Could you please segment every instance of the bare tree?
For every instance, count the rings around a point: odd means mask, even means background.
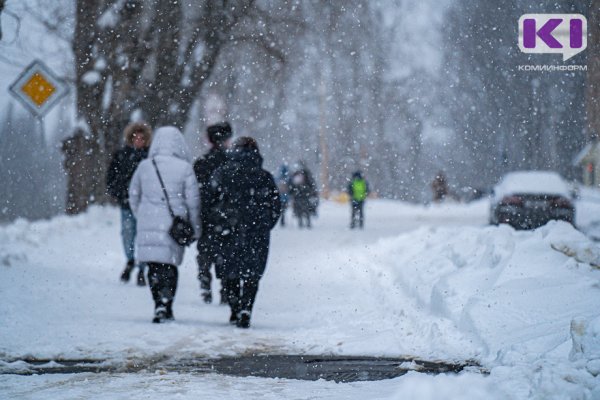
[[[270,14],[258,6],[255,0],[232,0],[189,2],[174,0],[77,0],[77,14],[73,48],[75,57],[78,123],[71,137],[64,142],[65,166],[68,176],[67,213],[77,213],[85,210],[89,203],[106,201],[104,177],[110,156],[119,145],[123,127],[137,112],[153,126],[169,124],[183,128],[187,121],[194,101],[215,69],[220,55],[227,46],[251,42],[257,50],[283,61],[285,55],[270,38]]]

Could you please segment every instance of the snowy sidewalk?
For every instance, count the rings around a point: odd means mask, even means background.
[[[329,382],[303,384],[331,394],[326,388],[339,388],[338,398],[366,398],[369,388],[378,388],[381,398],[415,390],[422,395],[442,381],[449,399],[467,381],[471,391],[492,399],[508,393],[515,398],[527,398],[533,393],[575,392],[586,398],[598,392],[598,378],[591,373],[600,356],[590,349],[600,331],[597,323],[600,306],[597,269],[553,249],[551,245],[575,248],[579,252],[595,252],[595,245],[567,224],[553,223],[534,232],[517,232],[505,226],[488,227],[486,203],[432,207],[412,206],[390,201],[371,201],[366,210],[366,230],[347,230],[348,206],[325,202],[313,230],[300,230],[294,226],[274,230],[268,269],[261,283],[251,329],[243,332],[227,324],[228,307],[201,303],[196,277],[195,250],[188,251],[180,271],[180,280],[174,308],[175,324],[151,325],[152,303],[148,289],[118,283],[122,263],[117,209],[93,208],[84,215],[33,223],[21,221],[0,229],[0,266],[2,270],[0,318],[0,365],[3,370],[19,367],[5,361],[29,358],[98,359],[124,363],[167,356],[204,357],[246,354],[318,354],[391,356],[411,356],[433,360],[477,360],[492,371],[488,377],[475,373],[433,377],[412,373],[390,381],[360,383],[354,395],[343,396],[349,386],[334,386]],[[213,389],[216,381],[260,388],[259,378],[177,376],[170,373],[160,379],[151,374],[111,379],[94,375],[93,380],[126,392],[126,382],[133,381],[156,386],[156,396],[171,384],[183,385],[189,399],[200,384]],[[67,378],[75,387],[68,395],[98,393],[66,377],[1,375],[0,391],[35,398],[33,393],[18,392],[19,381],[42,386],[51,396],[55,382]],[[583,349],[569,358],[572,346],[570,330],[572,318],[579,318],[583,328],[579,339]],[[275,379],[272,386],[283,385],[280,395],[302,383]]]

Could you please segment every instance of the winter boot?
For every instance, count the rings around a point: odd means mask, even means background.
[[[172,308],[172,301],[168,303],[166,307],[166,319],[170,321],[172,321],[174,320],[174,316]]]
[[[145,276],[144,271],[144,266],[142,265],[140,265],[140,269],[138,273],[137,280],[137,285],[140,286],[145,286],[146,284]]]
[[[155,315],[152,321],[154,323],[162,323],[166,322],[168,318],[167,315],[167,309],[165,305],[160,305],[155,308]]]
[[[133,271],[134,265],[135,265],[134,260],[129,260],[126,265],[124,270],[121,275],[120,279],[124,282],[129,282],[131,273],[132,269]]]
[[[200,286],[201,296],[204,303],[208,304],[212,303],[211,280],[210,272],[207,274],[203,274],[199,276],[200,282]]]
[[[232,309],[231,314],[229,319],[229,323],[232,325],[236,325],[238,320],[238,314],[234,311]]]
[[[250,327],[250,312],[248,311],[241,311],[238,318],[236,322],[236,327],[246,329]]]
[[[211,304],[212,302],[212,294],[211,290],[201,289],[201,295],[203,302],[207,304]]]

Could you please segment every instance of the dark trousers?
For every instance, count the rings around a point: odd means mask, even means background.
[[[359,226],[362,228],[364,224],[364,214],[363,210],[364,206],[364,201],[352,201],[351,204],[352,211],[351,218],[351,228],[354,228],[356,224],[357,219],[358,220]]]
[[[149,284],[153,299],[155,303],[155,307],[165,306],[169,310],[171,310],[177,287],[178,277],[178,270],[176,266],[170,264],[156,263],[148,263],[149,268],[148,273]]]
[[[288,203],[286,199],[285,202],[282,198],[281,203],[281,209],[280,220],[281,226],[285,226],[285,214],[288,207]]]
[[[215,243],[203,242],[198,244],[198,253],[197,257],[198,269],[198,278],[200,282],[200,286],[201,290],[210,292],[212,279],[211,268],[214,264],[216,274],[218,279],[221,279],[221,275],[220,270],[222,269],[223,259],[219,245]],[[224,290],[221,290],[221,295],[225,298]]]
[[[224,288],[230,308],[234,314],[238,314],[243,311],[251,313],[257,294],[259,283],[259,277],[249,277],[247,278],[239,278],[233,279],[229,278],[224,280]]]
[[[211,258],[205,252],[199,251],[197,256],[198,270],[198,278],[200,282],[200,286],[201,290],[207,291],[211,291],[211,284],[212,280],[211,267],[213,264]]]
[[[304,213],[299,215],[298,214],[299,227],[303,227],[305,226],[309,228],[311,227],[310,213]]]

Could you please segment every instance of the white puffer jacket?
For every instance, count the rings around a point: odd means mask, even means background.
[[[129,202],[137,221],[136,250],[136,261],[141,262],[150,262],[180,265],[183,257],[184,248],[175,243],[168,232],[173,220],[169,212],[165,198],[152,159],[155,160],[163,180],[173,212],[180,216],[189,217],[194,228],[196,239],[200,234],[199,214],[200,204],[200,198],[199,189],[189,157],[189,151],[182,134],[177,128],[168,126],[157,129],[150,147],[148,158],[141,162],[134,173],[129,189]]]

